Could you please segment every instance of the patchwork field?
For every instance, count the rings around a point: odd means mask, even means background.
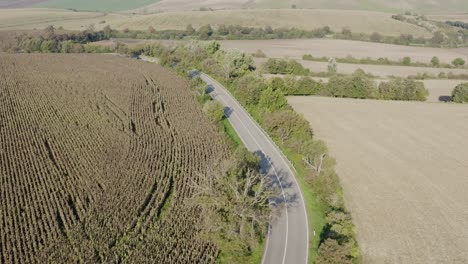
[[[187,202],[196,191],[194,185],[208,175],[207,171],[213,162],[227,156],[227,151],[217,128],[208,120],[195,100],[187,82],[169,70],[156,65],[114,56],[96,55],[59,55],[55,54],[15,55],[0,54],[0,209],[0,263],[70,263],[121,262],[128,258],[137,263],[214,263],[219,249],[200,235],[202,217],[196,204]]]
[[[345,40],[325,39],[296,39],[294,40],[228,40],[220,42],[223,48],[231,49],[234,48],[246,51],[248,53],[253,53],[260,49],[269,57],[276,58],[286,58],[301,59],[304,54],[310,54],[316,57],[329,57],[344,58],[351,55],[356,58],[365,58],[369,57],[375,59],[385,57],[391,60],[400,60],[407,55],[415,62],[429,63],[433,56],[437,56],[441,62],[450,63],[454,58],[461,57],[468,61],[468,48],[458,48],[454,49],[438,48],[428,48],[386,44]]]
[[[335,30],[339,31],[344,27],[348,27],[355,32],[373,33],[377,31],[385,35],[413,34],[415,36],[429,36],[427,31],[419,27],[392,19],[390,14],[377,12],[336,10],[294,10],[290,9],[274,10],[224,10],[209,12],[172,12],[144,15],[122,14],[112,13],[108,14],[66,11],[60,10],[24,9],[15,9],[11,10],[0,10],[0,28],[21,29],[44,28],[48,25],[62,26],[66,29],[83,29],[93,23],[98,30],[108,24],[115,29],[125,29],[123,28],[146,30],[150,25],[159,30],[172,29],[185,29],[188,24],[192,24],[196,28],[208,24],[214,26],[222,24],[262,27],[269,25],[275,28],[282,27],[306,29],[311,30],[319,27],[328,26]]]
[[[57,9],[45,9],[29,8],[27,9],[0,9],[0,30],[27,29],[42,29],[50,25],[57,25],[63,23],[63,24],[74,23],[86,25],[90,25],[89,21],[98,21],[107,16],[103,13],[85,12],[74,12],[69,10]],[[78,26],[76,29],[83,29]]]
[[[341,99],[313,97],[292,97],[288,100],[295,110],[303,114],[309,120],[317,138],[325,140],[331,149],[331,153],[337,160],[337,167],[344,189],[345,198],[357,229],[357,236],[364,263],[468,263],[468,231],[468,195],[466,191],[468,187],[468,142],[466,138],[468,127],[468,105]]]

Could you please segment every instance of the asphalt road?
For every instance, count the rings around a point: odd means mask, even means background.
[[[270,229],[265,247],[262,263],[269,264],[302,264],[308,262],[309,238],[308,222],[304,200],[297,182],[288,162],[281,152],[271,140],[245,110],[222,85],[207,75],[201,73],[200,78],[209,85],[208,91],[212,98],[222,103],[225,107],[225,114],[248,150],[258,154],[262,157],[261,164],[262,171],[271,178],[273,183],[280,191],[279,196],[271,199],[270,204],[277,207],[280,212],[279,216],[274,216],[270,222]]]

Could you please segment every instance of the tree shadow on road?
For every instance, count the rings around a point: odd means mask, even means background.
[[[299,193],[295,192],[294,187],[296,183],[292,180],[290,176],[294,177],[294,175],[291,175],[286,171],[273,168],[269,157],[265,155],[262,151],[257,151],[253,153],[260,157],[260,171],[269,178],[268,184],[268,188],[273,191],[273,194],[269,201],[273,211],[273,217],[277,217],[284,213],[286,207],[295,207],[299,205]]]

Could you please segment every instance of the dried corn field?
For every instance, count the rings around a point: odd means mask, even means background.
[[[126,258],[138,263],[213,263],[219,251],[214,244],[201,238],[200,211],[190,200],[194,192],[193,185],[205,176],[213,160],[228,156],[224,143],[215,126],[210,124],[195,101],[187,83],[171,72],[158,66],[118,57],[98,55],[0,55],[0,263],[21,263],[124,262]]]

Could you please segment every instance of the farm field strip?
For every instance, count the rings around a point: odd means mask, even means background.
[[[291,97],[287,99],[295,110],[303,114],[309,120],[317,138],[324,140],[329,146],[332,154],[337,160],[337,170],[343,184],[345,200],[352,214],[364,263],[468,263],[468,255],[465,250],[468,246],[468,206],[468,196],[466,192],[468,185],[468,142],[465,137],[468,130],[468,105],[345,99],[314,97]]]
[[[108,24],[114,29],[124,29],[147,30],[150,25],[159,30],[174,29],[185,29],[188,24],[192,24],[196,28],[209,24],[215,27],[228,21],[232,25],[237,25],[253,27],[264,27],[268,25],[274,28],[285,27],[289,28],[294,27],[301,29],[309,30],[326,26],[330,26],[333,30],[340,31],[344,27],[349,27],[355,32],[372,33],[377,31],[384,35],[398,36],[402,34],[411,34],[417,37],[430,37],[431,35],[426,29],[392,19],[387,13],[364,11],[340,10],[309,10],[275,9],[260,10],[256,9],[236,10],[222,10],[206,12],[195,11],[177,12],[167,12],[143,15],[128,13],[111,13],[104,16],[103,13],[93,13],[101,17],[93,18],[91,13],[53,9],[48,11],[39,9],[9,9],[6,11],[0,10],[1,25],[10,25],[9,29],[23,29],[44,28],[52,22],[57,27],[61,26],[69,30],[81,30],[93,23],[96,29],[101,29]],[[69,21],[58,19],[64,15],[77,18]],[[28,22],[28,17],[36,18]],[[340,20],[334,19],[341,16]]]
[[[448,97],[451,97],[453,89],[459,84],[464,83],[468,83],[468,80],[450,80],[437,79],[433,80],[418,80],[418,82],[424,83],[425,88],[430,92],[427,98],[427,102],[440,102],[448,99]],[[287,75],[271,74],[264,74],[262,75],[268,79],[271,79],[277,77],[283,78]],[[328,83],[329,78],[316,77],[309,77],[317,82]],[[376,79],[375,82],[377,85],[383,81],[388,81],[388,79]],[[301,76],[296,76],[296,78],[301,78]]]
[[[121,236],[140,245],[128,252],[133,260],[144,262],[150,259],[167,263],[194,262],[212,263],[218,253],[215,245],[198,236],[199,209],[185,201],[194,194],[193,182],[198,182],[212,163],[227,156],[226,148],[215,127],[210,124],[195,101],[186,82],[167,70],[157,66],[112,56],[88,55],[2,55],[0,63],[0,183],[2,207],[0,221],[1,232],[0,245],[0,263],[39,263],[44,261],[71,262],[74,258],[93,262],[97,250],[103,255],[119,253]],[[167,207],[170,213],[162,217],[162,207]]]
[[[468,69],[457,69],[435,68],[420,67],[398,66],[372,65],[357,64],[337,63],[337,72],[344,74],[351,74],[360,69],[377,77],[384,78],[392,76],[403,77],[414,76],[426,73],[431,75],[438,76],[442,71],[446,74],[450,73],[457,74],[468,74]],[[296,60],[306,68],[313,72],[327,72],[328,66],[328,62],[323,62],[300,60]],[[255,62],[257,66],[260,66],[268,60],[265,58],[254,58]]]
[[[416,47],[378,43],[332,39],[295,39],[293,40],[226,40],[220,41],[222,47],[226,49],[237,49],[242,50],[248,53],[254,53],[260,49],[269,57],[276,58],[284,58],[301,59],[304,54],[310,54],[316,57],[327,57],[344,58],[350,55],[359,59],[369,57],[373,59],[377,59],[382,57],[397,61],[406,56],[410,57],[414,62],[429,63],[433,56],[437,56],[441,62],[450,63],[454,58],[461,57],[468,61],[468,48],[456,48],[452,49],[444,48],[436,48]]]

